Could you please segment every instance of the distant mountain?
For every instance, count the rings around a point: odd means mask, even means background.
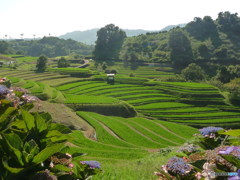
[[[186,26],[186,24],[180,24],[176,25],[171,25],[164,27],[166,28],[161,29],[161,31],[168,31],[174,28],[180,26],[178,27],[182,27],[181,28]]]
[[[76,31],[68,33],[67,33],[64,35],[59,36],[59,38],[66,39],[72,39],[76,41],[83,42],[83,43],[91,45],[94,44],[97,38],[97,31],[100,29],[98,28],[94,28],[96,29],[92,29],[84,31]],[[154,31],[140,30],[142,29],[135,30],[123,29],[126,33],[128,37],[135,36],[142,34],[144,34],[148,32],[152,32]]]
[[[67,33],[63,35],[59,36],[59,38],[66,39],[70,39],[81,42],[86,44],[93,45],[95,42],[97,38],[97,31],[101,28],[95,28],[93,29],[92,29],[84,31],[76,31]],[[123,29],[128,37],[135,36],[142,34],[147,34],[145,33],[152,32],[167,31],[177,26],[178,26],[182,27],[186,25],[184,24],[181,24],[177,25],[171,25],[164,28],[158,31],[145,30],[139,29],[132,30],[128,29]]]

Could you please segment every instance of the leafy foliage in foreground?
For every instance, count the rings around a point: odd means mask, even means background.
[[[95,174],[100,172],[100,165],[93,167],[90,163],[76,161],[74,158],[80,155],[79,153],[71,155],[67,153],[60,153],[64,150],[67,151],[71,148],[66,145],[66,143],[69,138],[68,134],[72,132],[70,129],[62,125],[52,123],[51,116],[47,113],[32,113],[28,112],[33,106],[30,102],[36,99],[32,96],[25,94],[23,90],[19,88],[21,91],[16,91],[13,93],[8,88],[1,84],[0,99],[0,144],[0,172],[1,170],[0,179],[34,179],[46,177],[53,179],[57,177],[60,179],[85,179]]]

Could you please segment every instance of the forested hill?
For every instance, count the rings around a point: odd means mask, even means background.
[[[45,55],[49,57],[63,56],[71,54],[71,53],[85,56],[87,55],[91,55],[94,47],[90,45],[87,45],[83,43],[75,41],[70,39],[66,40],[55,37],[45,37],[39,40],[29,40],[31,41],[23,40],[12,40],[7,42],[5,41],[0,41],[0,53],[7,54],[20,54],[32,56],[39,56],[44,54]]]
[[[121,59],[131,62],[170,62],[178,66],[179,65],[185,66],[193,62],[200,64],[213,63],[226,65],[233,64],[240,64],[240,17],[236,14],[232,14],[229,12],[222,12],[218,14],[217,19],[213,20],[210,16],[206,16],[203,18],[195,18],[184,27],[180,28],[178,27],[168,31],[153,33],[148,33],[145,35],[141,35],[134,37],[129,37],[124,41],[121,53]]]
[[[65,39],[72,39],[76,41],[82,42],[90,45],[94,44],[97,38],[97,31],[100,29],[98,28],[94,28],[96,29],[92,29],[84,31],[76,31],[67,33],[58,37]],[[126,32],[127,37],[137,36],[143,34],[145,34],[151,32],[159,32],[157,31],[150,30],[134,29],[124,29],[122,30]],[[183,27],[187,24],[181,24],[177,25],[170,25],[160,30],[159,31],[165,31],[169,30],[177,26],[182,27]]]
[[[76,41],[85,43],[90,45],[95,43],[95,42],[97,38],[97,30],[98,32],[99,28],[94,28],[96,29],[92,29],[84,31],[76,31],[67,33],[61,36],[60,37],[60,38],[67,39],[72,39]],[[135,36],[142,34],[144,34],[148,32],[152,32],[153,31],[141,30],[142,29],[134,30],[124,29],[128,37]]]

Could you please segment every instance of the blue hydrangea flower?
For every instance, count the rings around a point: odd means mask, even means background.
[[[193,167],[185,162],[182,158],[174,157],[172,158],[168,161],[168,162],[166,166],[167,171],[175,174],[184,175],[188,174],[193,168]]]
[[[202,135],[205,136],[209,136],[220,130],[223,130],[223,128],[219,127],[206,127],[204,128],[199,130]]]
[[[6,86],[2,85],[0,85],[0,96],[5,95],[9,93],[10,93],[10,91]]]
[[[81,161],[81,164],[85,164],[90,166],[91,169],[95,169],[96,168],[100,169],[100,163],[97,161]]]

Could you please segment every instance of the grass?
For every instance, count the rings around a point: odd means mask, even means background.
[[[203,113],[186,114],[177,114],[171,115],[173,114],[165,115],[157,115],[157,117],[163,117],[171,119],[172,118],[187,118],[185,119],[190,118],[210,118],[208,117],[214,118],[219,117],[217,118],[221,117],[223,118],[227,116],[229,117],[234,116],[238,116],[239,118],[240,114],[240,113],[230,112],[217,112],[207,113],[203,112]]]
[[[148,148],[159,148],[163,147],[162,145],[152,141],[147,138],[137,131],[135,130],[130,126],[116,119],[117,120],[114,120],[111,118],[94,113],[89,113],[90,115],[96,119],[97,119],[107,126],[116,134],[122,139],[127,142],[133,144],[137,146]]]
[[[144,98],[140,99],[128,100],[127,102],[134,105],[138,105],[152,103],[159,102],[168,101],[172,101],[176,100],[176,98],[168,97],[157,97],[159,98],[154,97],[152,98]]]
[[[68,103],[85,104],[109,104],[117,103],[121,102],[117,99],[109,97],[101,96],[92,96],[80,95],[66,94],[64,95],[66,99],[65,103],[70,104]]]
[[[138,106],[137,105],[136,109],[141,109],[139,110],[146,109],[155,109],[166,108],[170,108],[185,107],[190,107],[191,105],[181,103],[173,102],[163,102],[159,103],[154,103]]]
[[[91,126],[93,126],[96,132],[96,137],[98,142],[103,142],[101,143],[109,144],[117,146],[129,147],[136,148],[136,146],[130,144],[125,141],[122,140],[114,134],[111,130],[106,128],[108,126],[102,126],[104,125],[100,124],[98,120],[93,117],[88,114],[90,113],[82,112],[78,111],[77,114],[81,117],[85,119]]]
[[[57,87],[58,90],[65,91],[76,87],[81,86],[92,83],[91,81],[82,81],[80,82],[76,82],[62,85]]]
[[[183,125],[169,122],[157,120],[152,120],[156,123],[160,124],[164,126],[168,129],[176,134],[177,134],[182,137],[189,139],[194,135],[192,134],[198,133],[197,129]]]
[[[146,112],[151,113],[156,113],[169,114],[178,113],[176,114],[185,113],[187,114],[192,113],[198,113],[215,111],[219,111],[219,109],[217,108],[200,107],[199,107],[181,107],[177,109],[172,109],[156,110],[151,110],[151,111],[149,110]]]

